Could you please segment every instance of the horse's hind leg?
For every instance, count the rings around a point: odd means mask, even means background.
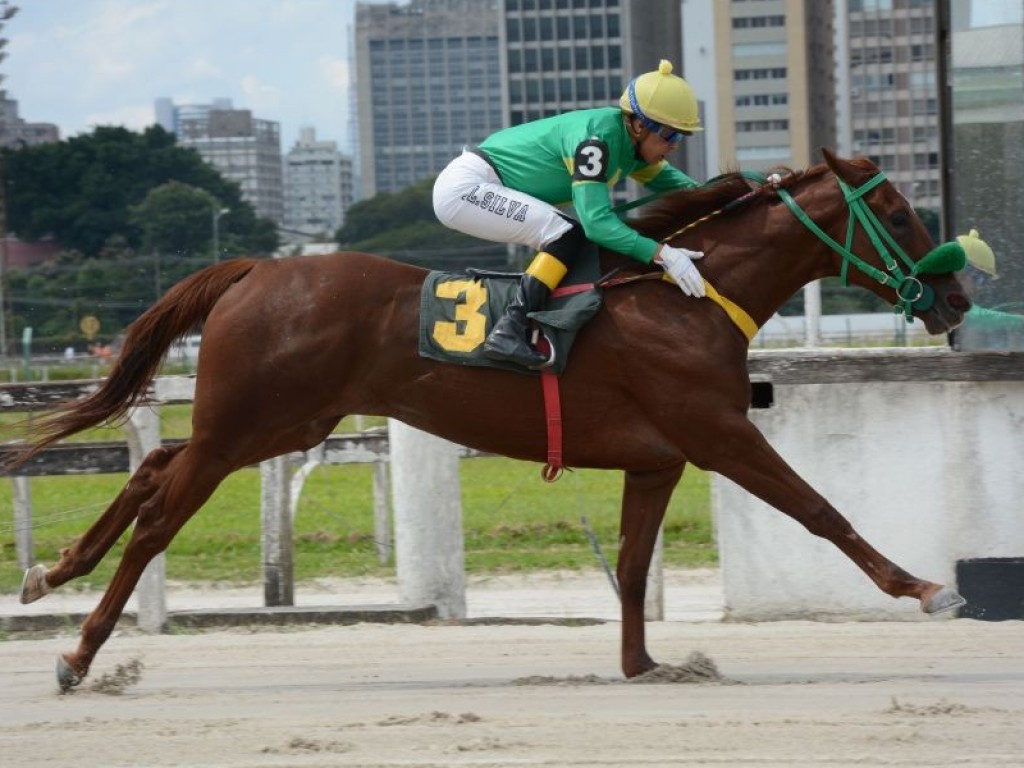
[[[157,449],[148,456],[139,471],[147,470],[151,488],[137,509],[136,525],[113,578],[99,604],[83,623],[78,648],[72,653],[63,654],[58,661],[58,681],[63,691],[77,684],[84,678],[95,655],[111,633],[147,564],[168,546],[178,531],[209,497],[230,469],[208,456],[201,456],[190,442],[174,452],[169,461]]]
[[[626,472],[620,524],[620,550],[617,565],[617,575],[620,591],[622,622],[621,664],[624,676],[632,678],[657,666],[646,651],[644,613],[648,572],[659,529],[672,493],[683,471],[683,465],[669,469],[653,472]]]
[[[90,573],[106,554],[133,520],[140,505],[155,492],[154,475],[160,470],[183,448],[184,444],[166,448],[158,448],[151,453],[143,464],[132,476],[117,498],[86,532],[69,547],[62,550],[59,562],[48,571],[43,565],[36,565],[25,572],[20,599],[23,604],[32,602],[72,579]]]

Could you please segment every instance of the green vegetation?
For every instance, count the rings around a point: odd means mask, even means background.
[[[461,473],[467,571],[474,573],[552,568],[597,567],[597,561],[579,518],[586,515],[612,564],[617,550],[619,497],[622,480],[620,472],[581,470],[566,473],[556,484],[542,482],[539,465],[502,458],[463,459]],[[299,503],[294,533],[296,579],[330,576],[383,575],[393,573],[393,565],[378,565],[373,537],[372,470],[368,464],[318,468],[309,478]],[[167,578],[188,581],[260,581],[259,472],[252,468],[230,475],[203,509],[185,527],[168,549]],[[52,565],[61,550],[83,533],[120,491],[126,475],[41,478],[32,481],[36,559]],[[665,536],[665,562],[677,566],[700,566],[715,563],[716,553],[712,540],[708,475],[690,467],[677,490],[668,513]],[[0,526],[0,592],[17,591],[22,577],[16,559],[10,516]],[[124,537],[93,573],[73,583],[80,586],[102,587],[110,580],[124,544]],[[0,482],[0,508],[12,509],[11,483]],[[163,422],[169,435],[182,414],[180,410]]]
[[[220,256],[269,254],[279,243],[274,222],[259,218],[251,205],[242,199],[239,185],[225,179],[193,149],[178,146],[175,137],[156,125],[138,133],[116,127],[100,127],[64,141],[2,150],[9,230],[25,241],[53,238],[61,249],[56,259],[36,267],[11,269],[4,276],[12,316],[7,338],[18,338],[25,327],[33,327],[36,351],[60,352],[68,344],[85,347],[79,324],[83,317],[93,315],[101,322],[97,341],[110,342],[169,286],[213,261],[213,212],[228,208],[219,224]]]
[[[395,193],[382,193],[372,198],[356,202],[346,213],[345,224],[335,233],[335,239],[343,249],[370,252],[432,269],[454,271],[470,267],[489,269],[504,269],[509,267],[506,245],[484,241],[450,229],[438,222],[433,209],[432,192],[434,180],[433,176]]]
[[[617,550],[622,472],[573,470],[551,485],[542,481],[538,464],[495,457],[463,459],[460,467],[467,570],[472,573],[543,569],[595,567],[599,564],[579,518],[586,516],[610,562],[614,563]],[[386,575],[393,572],[393,564],[378,563],[374,538],[372,466],[368,465],[320,467],[307,479],[294,520],[295,574],[298,580],[329,576]],[[182,530],[168,549],[167,578],[185,581],[260,581],[260,479],[258,469],[246,469],[229,476],[210,500]],[[31,481],[34,547],[37,560],[53,565],[60,551],[84,532],[116,496],[127,480],[126,474],[37,478]],[[677,566],[713,565],[717,556],[711,527],[709,475],[690,466],[675,493],[665,523],[665,563]],[[0,593],[18,590],[20,582],[11,517],[0,521]],[[161,435],[168,439],[191,435],[191,405],[160,407]],[[80,586],[102,587],[110,580],[127,537],[127,533],[93,573],[73,582]],[[124,436],[117,428],[97,428],[72,437],[76,441],[121,440]],[[348,433],[384,424],[384,419],[348,417],[334,431]],[[0,509],[12,510],[12,483],[0,481]],[[0,418],[0,442],[13,439],[14,414]]]
[[[119,127],[100,127],[63,141],[3,150],[5,180],[8,184],[8,227],[25,241],[53,236],[67,251],[76,251],[88,259],[99,258],[113,236],[121,236],[128,248],[137,250],[146,246],[173,249],[183,246],[207,249],[206,257],[210,256],[213,203],[232,209],[222,220],[221,244],[232,254],[249,251],[266,253],[278,246],[275,228],[272,221],[258,219],[251,205],[243,200],[237,183],[226,180],[193,149],[178,146],[174,135],[155,125],[139,133]],[[191,206],[181,206],[182,197],[195,194]],[[185,208],[195,208],[199,216],[185,215]],[[152,217],[168,217],[171,221],[155,221]],[[170,190],[157,191],[171,182]]]

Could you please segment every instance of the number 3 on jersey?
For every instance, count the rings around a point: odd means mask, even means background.
[[[607,182],[608,148],[605,143],[597,139],[591,139],[582,143],[577,147],[574,159],[574,166],[573,181],[588,181]]]
[[[450,299],[455,302],[454,315],[454,322],[439,321],[434,323],[433,338],[445,351],[470,353],[485,341],[487,316],[481,310],[487,303],[488,291],[482,282],[471,280],[457,280],[440,283],[435,290],[435,297],[442,299]]]

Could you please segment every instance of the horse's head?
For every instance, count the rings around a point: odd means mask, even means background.
[[[946,332],[960,323],[972,305],[955,273],[966,265],[962,247],[956,242],[935,246],[925,227],[906,198],[867,159],[843,160],[823,148],[826,163],[837,179],[849,210],[845,244],[837,249],[835,241],[830,246],[844,280],[863,286],[907,315],[921,318],[930,334]]]
[[[835,275],[869,290],[907,316],[921,318],[930,334],[942,333],[956,327],[972,305],[955,274],[965,266],[966,254],[958,242],[936,246],[906,199],[867,158],[844,160],[823,149],[826,163],[805,171],[774,173],[766,179],[754,174],[728,173],[701,187],[666,196],[631,224],[642,234],[670,244],[705,251],[707,257],[697,264],[703,275],[760,326],[799,288],[814,279]]]

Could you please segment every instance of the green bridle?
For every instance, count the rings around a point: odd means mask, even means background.
[[[894,289],[898,300],[894,303],[895,312],[903,312],[908,322],[912,322],[912,310],[925,311],[933,306],[935,299],[934,290],[919,279],[917,275],[950,273],[963,269],[966,264],[966,254],[960,242],[952,241],[937,246],[916,263],[911,259],[883,226],[863,198],[866,193],[887,180],[884,174],[880,172],[859,187],[853,188],[837,177],[837,181],[843,193],[850,212],[845,246],[838,243],[813,222],[785,189],[778,188],[777,194],[802,224],[843,258],[841,273],[844,286],[848,284],[848,269],[851,264],[863,273]],[[857,222],[862,226],[886,268],[886,272],[864,261],[851,250]],[[909,272],[905,273],[893,253],[901,260]]]

